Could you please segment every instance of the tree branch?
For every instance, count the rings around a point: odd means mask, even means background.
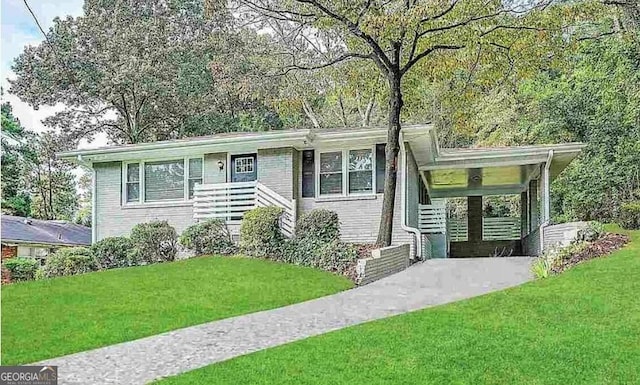
[[[411,60],[409,60],[401,70],[401,74],[405,74],[410,68],[423,58],[436,51],[441,50],[457,50],[465,47],[462,45],[435,45],[423,51],[417,55]]]

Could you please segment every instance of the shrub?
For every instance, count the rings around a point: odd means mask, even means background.
[[[96,242],[91,248],[97,264],[100,269],[108,269],[132,266],[136,264],[130,257],[132,248],[133,248],[131,240],[125,237],[109,237]]]
[[[45,264],[42,269],[42,276],[47,278],[61,276],[75,275],[94,271],[98,269],[95,259],[89,248],[81,247],[75,247],[71,248],[62,248],[47,257]]]
[[[134,249],[128,257],[144,264],[171,261],[175,259],[177,252],[177,234],[175,228],[169,225],[167,221],[151,221],[153,222],[137,224],[132,230],[130,238]]]
[[[640,228],[640,201],[633,201],[621,205],[620,210],[617,221],[620,226],[625,229],[635,230]]]
[[[279,227],[280,218],[284,209],[274,206],[255,208],[245,213],[242,222],[240,230],[240,249],[244,252],[251,256],[260,257],[269,257],[277,259],[283,248],[285,241]]]
[[[210,220],[195,224],[187,228],[182,234],[179,239],[180,244],[189,249],[195,252],[196,255],[211,254],[234,254],[237,250],[233,242],[225,222],[219,219],[208,219]]]
[[[296,237],[303,238],[311,238],[325,242],[331,242],[340,238],[339,221],[338,214],[332,211],[323,209],[315,209],[301,216],[296,226]]]
[[[605,232],[604,225],[601,223],[596,221],[592,221],[583,229],[579,230],[575,241],[582,241],[591,242],[596,240],[602,236]]]
[[[312,267],[338,273],[343,274],[352,266],[358,258],[358,246],[347,244],[338,240],[334,240],[330,242],[324,242],[311,238],[295,238],[288,242],[282,253],[282,261],[295,264]]]
[[[35,275],[38,268],[39,264],[38,260],[32,258],[22,257],[15,257],[7,260],[3,263],[4,267],[9,271],[11,281],[26,281],[35,279]]]

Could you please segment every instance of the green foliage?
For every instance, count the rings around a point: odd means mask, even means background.
[[[532,266],[532,272],[536,278],[547,278],[552,274],[555,267],[563,261],[568,259],[572,256],[579,253],[589,246],[589,242],[579,240],[567,246],[552,248],[546,251],[542,256],[538,257]]]
[[[91,249],[97,264],[100,269],[108,269],[132,266],[136,264],[136,260],[132,260],[132,253],[133,245],[130,239],[126,237],[109,237],[101,240],[92,245]]]
[[[207,220],[190,226],[180,235],[179,242],[185,247],[194,251],[196,255],[215,254],[227,255],[236,253],[237,249],[233,241],[226,225],[224,221],[219,219],[209,219]]]
[[[265,100],[278,82],[263,76],[262,61],[252,59],[252,55],[268,48],[256,45],[264,40],[254,32],[234,24],[234,20],[219,12],[212,21],[204,18],[201,0],[166,1],[160,0],[123,2],[90,0],[85,2],[83,15],[76,17],[56,18],[49,32],[47,41],[27,48],[16,58],[12,68],[17,78],[11,81],[10,91],[29,104],[36,106],[61,104],[66,108],[45,120],[48,126],[61,129],[74,142],[80,139],[90,139],[100,132],[105,133],[112,143],[135,143],[230,131],[276,129],[281,123]]]
[[[177,234],[175,229],[166,221],[154,221],[138,224],[134,226],[131,232],[130,239],[133,245],[133,254],[129,256],[139,263],[146,264],[171,261],[175,259],[177,252]]]
[[[42,269],[42,276],[48,278],[81,274],[97,270],[98,266],[90,248],[80,247],[74,247],[70,248],[61,248],[46,258],[45,264]]]
[[[10,272],[11,282],[21,281],[26,281],[35,279],[35,275],[37,270],[39,266],[39,261],[33,258],[23,257],[17,257],[8,259],[3,262],[3,266]]]
[[[240,230],[240,249],[244,252],[252,256],[259,257],[276,257],[281,252],[285,239],[281,232],[279,227],[280,219],[283,213],[283,209],[275,206],[270,206],[266,207],[259,207],[251,210],[244,214]]]
[[[579,230],[576,239],[578,241],[582,241],[591,242],[596,240],[605,234],[605,228],[603,224],[597,221],[590,221],[586,228]]]
[[[627,229],[640,229],[640,201],[636,201],[632,202],[629,202],[621,205],[620,210],[618,217],[617,222],[622,228]]]
[[[356,247],[340,241],[339,219],[337,213],[329,210],[315,209],[302,216],[297,224],[295,237],[288,241],[282,252],[281,259],[286,262],[317,268],[345,275],[354,264],[358,257]]]
[[[323,209],[315,209],[304,214],[299,218],[296,227],[296,237],[303,238],[312,238],[319,241],[328,242],[339,239],[340,235],[340,226],[338,214],[332,211]]]

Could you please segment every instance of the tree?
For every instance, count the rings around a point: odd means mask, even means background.
[[[17,118],[13,115],[11,106],[7,101],[1,105],[2,133],[2,137],[1,141],[2,147],[1,171],[2,177],[2,210],[7,213],[25,217],[30,215],[30,207],[31,201],[30,196],[24,185],[25,159],[30,150],[25,143],[32,138],[32,134],[24,129]]]
[[[72,220],[78,207],[78,197],[73,167],[70,163],[57,159],[56,153],[72,149],[75,145],[69,142],[65,137],[51,132],[44,132],[37,137],[27,160],[27,173],[28,187],[32,195],[31,212],[34,217],[44,219]]]
[[[53,26],[46,34],[46,40],[38,46],[27,48],[15,61],[13,69],[17,77],[11,81],[10,91],[33,106],[63,104],[65,109],[45,121],[46,126],[57,129],[75,141],[81,138],[91,139],[98,132],[105,132],[112,143],[136,143],[241,129],[253,129],[253,123],[260,128],[278,128],[278,121],[260,100],[270,83],[248,81],[255,68],[247,63],[241,52],[249,45],[260,42],[254,33],[235,30],[227,17],[221,16],[210,20],[204,19],[201,0],[149,0],[141,1],[87,0],[84,7],[84,15],[76,18],[55,19]]]
[[[403,85],[417,67],[432,72],[465,68],[473,69],[487,62],[505,62],[505,66],[495,65],[494,69],[513,71],[518,60],[524,59],[528,65],[554,58],[553,52],[565,44],[566,32],[574,3],[553,4],[549,1],[517,2],[464,0],[421,2],[413,0],[378,1],[370,0],[351,1],[307,0],[241,0],[233,4],[233,11],[262,30],[276,31],[276,35],[287,36],[290,50],[281,56],[288,59],[288,65],[280,70],[285,74],[294,70],[317,70],[340,64],[350,60],[365,60],[373,62],[387,83],[388,127],[383,207],[377,243],[381,245],[389,245],[391,241],[397,172],[396,161],[400,146],[401,116],[404,104]]]

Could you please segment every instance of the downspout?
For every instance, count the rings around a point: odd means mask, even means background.
[[[86,162],[80,153],[77,157],[78,163],[90,168],[92,172],[92,188],[91,195],[92,193],[91,202],[91,230],[92,244],[96,243],[97,239],[96,228],[96,204],[97,200],[96,183],[96,172],[91,162]]]
[[[544,169],[544,187],[543,196],[544,204],[543,221],[540,227],[540,247],[541,253],[544,253],[544,228],[549,225],[550,219],[550,168],[551,164],[554,154],[554,150],[549,150],[548,157]]]
[[[416,260],[422,260],[422,235],[419,229],[409,226],[406,222],[407,218],[406,211],[406,188],[407,184],[406,180],[407,172],[407,157],[404,140],[402,131],[399,135],[400,144],[401,164],[401,228],[405,231],[413,233],[416,239]]]

